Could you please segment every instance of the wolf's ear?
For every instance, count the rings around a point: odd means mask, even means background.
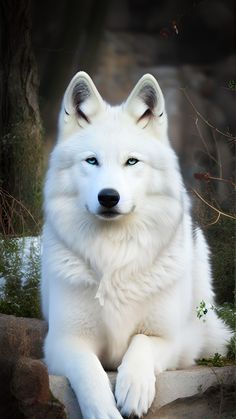
[[[64,120],[65,121],[69,120],[71,116],[72,117],[77,119],[79,125],[83,127],[90,123],[95,116],[101,111],[105,109],[105,104],[95,86],[93,82],[86,72],[81,71],[76,74],[72,79],[66,90],[64,97],[63,103],[65,115]]]
[[[151,120],[155,120],[162,123],[162,117],[165,112],[165,104],[163,95],[158,83],[154,77],[150,74],[146,74],[140,79],[129,96],[127,100],[124,105],[125,110],[134,118],[135,122],[139,124],[143,129],[147,126]]]

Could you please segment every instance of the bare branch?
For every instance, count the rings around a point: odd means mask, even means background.
[[[192,190],[199,199],[210,208],[219,214],[224,216],[228,218],[236,220],[236,215],[234,215],[228,214],[222,211],[215,207],[203,198],[198,191],[197,191],[193,188],[191,188]]]
[[[232,140],[236,141],[236,137],[226,133],[222,131],[217,128],[206,119],[198,110],[190,98],[187,92],[185,91],[188,89],[184,88],[180,88],[180,89],[184,94],[186,98],[191,105],[194,110],[200,119],[204,121],[206,125],[213,129],[214,130],[218,133],[222,135],[227,138],[229,138]]]

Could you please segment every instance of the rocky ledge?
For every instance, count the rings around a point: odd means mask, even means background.
[[[0,417],[6,419],[21,419],[25,418],[34,419],[82,419],[77,401],[67,379],[59,376],[49,376],[46,368],[41,359],[43,342],[47,329],[47,323],[40,320],[19,318],[0,314]],[[200,366],[195,366],[189,369],[173,371],[166,371],[159,375],[156,388],[156,397],[146,419],[152,419],[156,418],[167,419],[183,418],[188,419],[211,419],[215,418],[230,419],[236,418],[235,398],[236,400],[235,388],[236,366],[226,366],[221,368]],[[116,374],[108,372],[109,377],[113,386],[115,386]]]
[[[176,418],[195,419],[236,418],[236,410],[235,399],[236,401],[235,375],[236,371],[234,366],[216,367],[194,366],[189,369],[163,372],[158,377],[156,388],[156,396],[149,412],[144,418],[151,419],[157,418],[164,419],[174,419]],[[70,419],[83,419],[77,401],[68,381],[65,377],[57,376],[49,376],[50,388],[55,397],[65,406],[66,415]],[[116,378],[116,373],[107,372],[109,376],[112,386],[114,387]]]

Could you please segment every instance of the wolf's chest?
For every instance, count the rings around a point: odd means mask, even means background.
[[[110,301],[109,304],[105,303],[101,310],[101,322],[103,329],[105,332],[105,339],[101,356],[101,360],[105,368],[115,369],[119,366],[132,338],[137,332],[139,325],[144,314],[133,305],[125,305],[119,308],[114,306]]]

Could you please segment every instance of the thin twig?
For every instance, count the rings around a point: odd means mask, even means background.
[[[220,177],[213,176],[211,175],[207,172],[196,172],[198,173],[194,173],[194,177],[199,180],[203,180],[207,182],[208,182],[211,180],[225,183],[230,184],[235,190],[236,188],[236,183],[231,179],[227,179]]]
[[[31,213],[27,208],[27,207],[24,206],[21,201],[18,200],[14,197],[7,191],[5,191],[1,186],[0,188],[0,195],[7,196],[13,200],[13,202],[16,202],[25,212],[29,215],[36,225],[38,225],[38,223],[35,219]]]
[[[214,221],[210,222],[205,226],[208,227],[213,225],[218,223],[216,222],[220,221],[219,220],[221,216],[221,215],[222,214],[218,213],[216,219]]]
[[[15,235],[13,223],[14,215],[17,215],[22,225],[22,229],[24,230],[25,221],[24,218],[24,213],[29,215],[29,216],[38,228],[39,224],[35,219],[29,210],[25,207],[23,203],[14,197],[7,191],[0,187],[0,192],[2,212],[1,216],[0,225],[4,236],[11,234]],[[7,223],[7,229],[3,220],[6,219]],[[17,209],[17,205],[19,206]]]
[[[236,189],[236,185],[233,181],[229,179],[225,179],[220,177],[214,177],[210,175],[209,174],[209,179],[214,180],[221,182],[227,183],[231,185]]]
[[[199,199],[206,204],[206,205],[219,214],[232,219],[236,220],[236,216],[234,215],[228,214],[218,209],[205,200],[195,189],[191,188],[192,190]]]
[[[212,124],[198,111],[196,107],[193,103],[186,91],[186,88],[180,88],[181,92],[182,90],[186,98],[189,102],[196,113],[200,118],[201,119],[205,122],[205,124],[214,130],[218,133],[226,137],[236,141],[236,137],[226,133],[222,131],[217,128]]]
[[[219,151],[219,149],[216,138],[215,133],[216,132],[212,131],[211,130],[213,138],[215,145],[215,147],[217,155],[219,170],[219,175],[222,179],[223,175],[223,168],[222,164],[221,155]]]
[[[218,165],[219,165],[219,163],[215,157],[210,153],[208,146],[203,136],[199,126],[198,123],[198,117],[196,117],[195,122],[196,127],[199,135],[206,150],[208,156]]]

